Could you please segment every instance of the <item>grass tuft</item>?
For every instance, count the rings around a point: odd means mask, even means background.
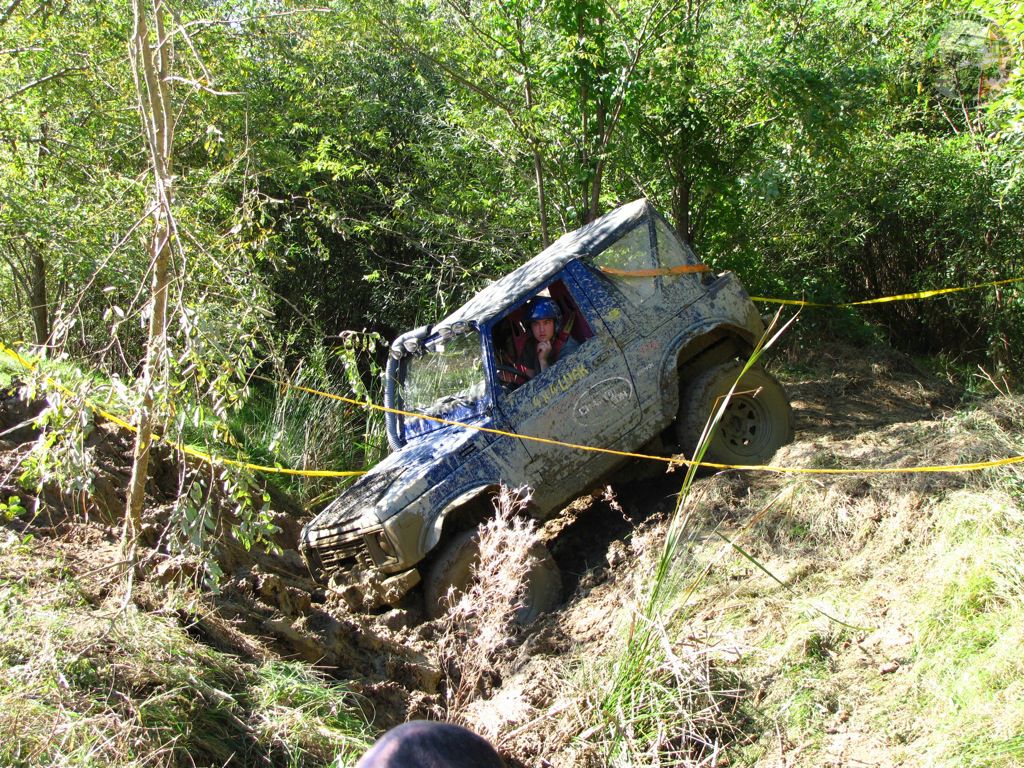
[[[282,372],[277,377],[293,387],[276,386],[266,383],[254,383],[243,407],[231,416],[231,429],[234,436],[256,460],[297,469],[320,470],[356,470],[371,467],[388,452],[383,413],[376,411],[368,411],[340,401],[299,390],[299,386],[344,395],[355,399],[381,401],[380,393],[366,388],[358,374],[358,360],[370,358],[369,349],[361,351],[342,346],[343,366],[346,376],[343,383],[326,371],[331,365],[329,352],[321,348],[315,351],[289,376]],[[319,498],[336,495],[349,479],[284,477],[279,480],[300,499],[313,505]]]
[[[355,697],[338,684],[328,685],[324,679],[301,663],[276,661],[260,666],[255,673],[255,684],[251,687],[253,725],[264,742],[272,746],[272,751],[280,757],[286,766],[325,765],[349,765],[368,749],[373,740],[373,735],[362,716]]]
[[[508,648],[519,633],[517,616],[522,606],[532,559],[531,551],[540,541],[540,534],[534,522],[519,513],[529,501],[523,492],[503,487],[495,501],[495,514],[479,527],[479,558],[470,587],[451,606],[443,621],[443,627],[437,648],[440,666],[446,677],[446,710],[449,721],[472,725],[467,712],[474,701],[487,695],[489,686],[494,680],[494,663],[503,649]]]

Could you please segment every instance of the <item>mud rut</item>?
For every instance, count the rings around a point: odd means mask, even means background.
[[[295,548],[304,514],[278,493],[272,501],[282,555],[248,552],[238,546],[223,546],[224,577],[220,594],[205,597],[210,610],[178,618],[198,640],[248,658],[276,656],[300,659],[343,681],[362,696],[375,725],[381,728],[416,717],[436,717],[444,715],[443,680],[434,652],[438,623],[423,623],[416,607],[399,608],[377,616],[352,615],[339,595],[310,577]],[[633,579],[629,542],[644,539],[660,546],[659,531],[673,508],[682,473],[629,480],[643,471],[628,467],[613,480],[614,496],[606,499],[599,491],[576,500],[545,526],[544,536],[564,575],[564,605],[523,632],[496,671],[490,696],[498,695],[505,679],[523,672],[532,659],[558,656],[607,641],[611,618],[626,601]],[[813,374],[787,377],[786,384],[796,412],[798,442],[826,433],[838,439],[890,423],[933,419],[954,393],[934,381],[921,385],[922,374],[897,352],[867,360],[861,350],[840,348],[813,354]],[[86,442],[96,458],[95,490],[88,499],[47,489],[39,501],[40,513],[29,523],[16,520],[6,525],[52,539],[53,544],[75,552],[83,541],[103,542],[108,553],[114,553],[129,472],[132,443],[112,425],[99,423]],[[148,589],[140,589],[135,600],[144,608],[153,608],[164,584],[194,580],[195,565],[167,555],[157,535],[187,473],[166,450],[156,450],[153,459],[147,508],[150,536]],[[18,459],[39,435],[30,422],[42,407],[0,392],[0,496],[28,496],[16,483]],[[731,479],[736,497],[758,477],[747,475]],[[533,703],[541,708],[551,692],[538,691]]]

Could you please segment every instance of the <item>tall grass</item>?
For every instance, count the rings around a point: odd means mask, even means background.
[[[697,642],[681,644],[674,640],[689,617],[687,601],[707,572],[697,572],[684,558],[690,537],[695,530],[691,520],[691,494],[700,464],[740,379],[782,335],[792,321],[778,326],[778,315],[750,355],[733,387],[715,408],[704,429],[695,454],[688,463],[662,549],[649,579],[643,584],[622,649],[614,659],[610,680],[595,703],[602,720],[597,727],[610,765],[714,765],[733,735],[737,692],[734,684],[714,669],[703,646]]]
[[[349,336],[335,348],[317,347],[290,372],[280,367],[274,376],[278,383],[254,382],[250,397],[231,421],[232,430],[250,455],[260,460],[302,470],[357,470],[371,467],[386,454],[387,444],[383,413],[376,410],[363,409],[338,400],[304,391],[300,387],[336,394],[363,401],[382,402],[379,371],[372,359],[378,340],[374,337]],[[302,501],[312,503],[339,490],[343,481],[329,478],[280,478]],[[365,384],[360,374],[361,367],[369,370],[370,386]]]

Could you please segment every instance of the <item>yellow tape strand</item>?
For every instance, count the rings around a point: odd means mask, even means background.
[[[833,304],[829,303],[820,303],[800,300],[782,299],[752,296],[752,300],[770,303],[805,307],[834,308],[861,306],[899,301],[923,299],[943,295],[991,287],[996,287],[1024,281],[1024,276],[974,285],[907,293],[859,301]]]
[[[161,442],[187,455],[210,464],[220,463],[266,473],[312,477],[348,477],[366,474],[364,471],[297,470],[281,467],[276,467],[243,462],[213,455],[168,439],[162,435],[154,434],[152,440]],[[138,431],[134,425],[96,405],[86,398],[81,398],[86,407],[111,422],[134,433]],[[0,343],[0,352],[4,352],[28,370],[35,371],[37,367],[15,351]],[[70,397],[79,397],[76,393],[47,376],[47,383]]]
[[[390,407],[284,382],[253,374],[252,378],[363,408],[414,418],[427,420],[446,425],[555,446],[622,457],[662,462],[672,466],[694,465],[721,470],[769,471],[784,474],[822,475],[885,474],[903,474],[975,471],[1024,463],[1024,455],[971,463],[951,465],[930,465],[910,467],[854,468],[812,468],[769,465],[734,465],[709,462],[694,462],[686,458],[658,456],[578,444],[522,434],[450,420]],[[157,436],[154,440],[160,440],[186,454],[210,463],[220,462],[257,471],[290,475],[321,477],[345,477],[366,474],[362,471],[298,470],[252,464],[213,456]],[[85,400],[87,406],[112,422],[135,432],[134,426]],[[0,348],[31,371],[35,367],[17,353],[0,343]],[[74,396],[73,392],[48,379],[53,385]]]
[[[657,461],[673,465],[693,465],[716,469],[754,470],[793,474],[826,475],[925,473],[974,471],[1008,465],[1024,463],[1024,455],[967,464],[906,467],[864,468],[818,468],[786,467],[771,465],[733,465],[708,462],[694,462],[684,458],[649,455],[571,443],[545,438],[519,434],[488,427],[464,423],[388,407],[335,394],[278,381],[254,374],[252,378],[369,409],[436,422],[442,424],[544,444],[623,457]]]

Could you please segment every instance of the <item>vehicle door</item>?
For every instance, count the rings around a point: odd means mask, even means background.
[[[547,293],[558,300],[567,314],[574,315],[573,334],[578,347],[558,359],[555,364],[518,387],[498,387],[497,405],[510,429],[520,435],[582,446],[619,449],[629,444],[629,433],[636,428],[641,413],[633,382],[620,349],[604,324],[594,316],[592,306],[580,296],[576,284],[563,272],[547,286]],[[547,509],[585,488],[597,476],[622,459],[608,454],[521,438],[523,448],[528,456],[525,479],[534,489],[534,499],[539,507]]]

